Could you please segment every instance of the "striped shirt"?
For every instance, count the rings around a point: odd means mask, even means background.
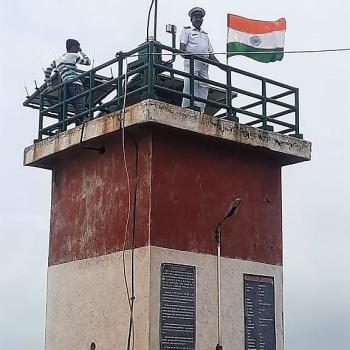
[[[78,75],[76,71],[76,64],[89,65],[91,64],[91,62],[87,55],[80,50],[81,56],[77,53],[65,53],[56,60],[53,61],[50,65],[44,72],[45,76],[45,80],[49,89],[52,87],[51,76],[53,70],[56,69],[61,77],[62,82],[66,82],[71,80],[77,77]],[[77,84],[82,85],[82,83],[79,79],[73,82],[73,84]]]

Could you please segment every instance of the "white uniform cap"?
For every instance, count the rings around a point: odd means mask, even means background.
[[[204,9],[200,7],[195,7],[191,9],[188,14],[190,18],[191,17],[193,16],[195,12],[199,12],[204,17],[206,13]]]

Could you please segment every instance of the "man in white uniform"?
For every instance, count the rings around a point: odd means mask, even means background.
[[[205,14],[205,10],[199,7],[195,7],[189,11],[189,17],[191,18],[192,26],[190,27],[184,27],[180,39],[180,50],[187,52],[185,53],[201,54],[201,56],[211,59],[217,62],[219,62],[213,54],[213,49],[207,33],[201,29],[201,28]],[[194,75],[205,79],[209,79],[208,72],[208,63],[195,60],[194,63]],[[207,99],[209,87],[207,83],[194,80],[194,96]],[[190,78],[184,78],[184,87],[183,92],[190,94]],[[184,71],[188,73],[190,72],[190,61],[184,54]],[[203,113],[205,109],[205,102],[194,101],[194,105]],[[190,107],[190,100],[187,98],[183,98],[182,107]]]

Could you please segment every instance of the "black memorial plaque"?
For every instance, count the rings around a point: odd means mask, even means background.
[[[180,265],[176,264],[162,263],[161,268],[160,301],[160,350],[195,350],[196,320],[196,270],[195,266]]]
[[[274,284],[274,280],[272,277],[268,277],[248,275],[244,275],[244,301],[245,323],[245,350],[276,350],[275,327],[275,305]]]

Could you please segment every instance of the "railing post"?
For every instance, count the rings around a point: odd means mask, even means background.
[[[239,120],[237,116],[236,117],[236,112],[233,110],[232,105],[232,87],[231,70],[229,66],[227,66],[226,69],[227,76],[226,79],[227,80],[226,83],[227,87],[226,92],[227,115],[226,119],[231,120],[229,121],[239,122]]]
[[[189,70],[190,76],[190,108],[193,109],[194,109],[194,101],[195,103],[194,96],[194,58],[191,54],[189,57],[190,61],[190,72]]]
[[[38,141],[41,141],[42,139],[43,120],[44,114],[44,101],[45,93],[44,91],[41,95],[40,93],[40,99],[39,116],[39,124],[38,137]]]
[[[262,122],[262,126],[261,128],[265,130],[273,131],[273,127],[269,125],[267,125],[267,92],[266,85],[266,81],[263,77],[262,82],[262,115],[263,119]]]
[[[120,53],[118,57],[118,71],[117,90],[117,108],[119,111],[122,107],[121,99],[123,87],[122,81],[123,69],[123,57],[121,53]]]
[[[63,98],[62,103],[63,101],[62,110],[62,118],[60,131],[64,131],[66,130],[67,120],[67,115],[68,105],[66,101],[68,94],[68,85],[66,84],[64,84],[63,89]]]
[[[147,81],[148,85],[148,96],[146,96],[150,99],[154,99],[155,97],[154,84],[154,74],[155,70],[154,65],[154,42],[152,41],[150,41],[148,45],[148,77]]]
[[[300,133],[299,116],[299,89],[232,67],[217,65],[226,72],[226,83],[210,81],[210,85],[220,91],[220,99],[209,101],[213,105],[225,112],[216,115],[220,118],[225,118],[235,122],[239,121],[237,115],[247,116],[254,121],[244,122],[246,125],[259,127],[261,129],[274,131],[273,126],[282,134],[286,134],[299,138],[304,138]],[[174,101],[184,97],[183,93],[175,90],[174,81],[175,74],[182,76],[181,72],[173,68],[170,61],[164,62],[159,58],[162,50],[172,51],[172,49],[152,41],[143,44],[141,48],[125,53],[117,53],[116,58],[103,65],[83,74],[84,77],[89,76],[89,91],[84,91],[84,97],[88,99],[85,112],[81,114],[90,119],[94,117],[94,100],[96,84],[94,78],[99,70],[116,63],[118,67],[118,75],[111,89],[115,91],[115,97],[111,101],[98,103],[102,111],[109,111],[121,108],[124,92],[124,84],[128,84],[125,77],[129,72],[134,70],[142,76],[141,87],[137,86],[142,92],[141,98],[156,99],[160,91],[164,91],[168,94],[172,94],[170,100]],[[70,102],[66,99],[71,98],[68,83],[61,83],[50,92],[43,92],[39,98],[39,122],[38,138],[39,142],[44,137],[53,135],[56,131],[61,132],[66,130],[68,125],[76,119],[69,117],[72,111]],[[186,59],[186,82],[189,86],[186,95],[190,102],[190,108],[194,110],[198,98],[195,94],[195,83],[199,79],[195,75],[195,66],[198,56],[188,55]],[[235,79],[236,74],[252,78],[261,86],[261,93],[249,91],[239,87],[238,83]],[[234,100],[235,92],[254,99],[253,103],[241,106],[238,100]],[[139,55],[139,61],[131,62],[130,67],[124,74],[124,59],[133,56],[137,51]],[[170,73],[171,89],[166,85],[162,86],[162,81],[158,75],[164,71]],[[58,122],[47,127],[44,126],[47,116],[56,117],[56,112],[58,116]],[[270,86],[287,90],[274,96],[267,92]],[[294,113],[294,120],[290,122],[277,118]],[[280,99],[288,96],[292,99],[294,94],[294,102],[284,102]],[[278,106],[281,111],[273,113]],[[184,54],[178,50],[173,50],[179,54]],[[261,106],[261,110],[255,111]],[[159,64],[159,68],[155,66]]]
[[[300,134],[299,129],[299,90],[297,87],[295,90],[295,134],[294,136],[298,138],[303,139],[303,134]]]
[[[93,111],[92,113],[93,105],[94,95],[94,91],[91,90],[94,88],[95,79],[95,71],[93,70],[91,70],[89,76],[90,80],[89,89],[89,97],[88,95],[89,101],[88,100],[89,109],[88,116],[89,120],[93,119]]]

